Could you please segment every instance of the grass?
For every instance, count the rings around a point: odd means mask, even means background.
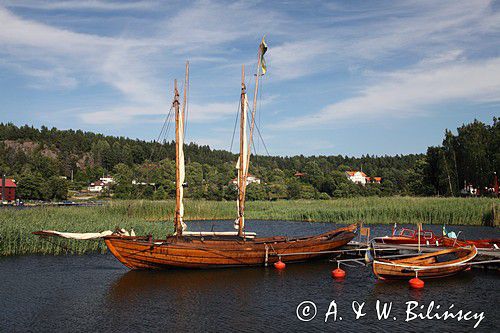
[[[73,241],[52,239],[53,243],[42,240],[30,233],[34,231],[45,229],[73,232],[96,232],[120,227],[129,230],[133,228],[138,235],[151,234],[155,237],[162,237],[173,231],[172,221],[175,201],[138,201],[111,201],[107,206],[85,207],[41,207],[26,209],[0,209],[0,256],[32,254],[51,254],[105,252],[106,248],[102,241]],[[369,224],[413,223],[459,225],[483,225],[492,220],[492,206],[500,212],[500,203],[499,199],[477,198],[426,198],[398,197],[382,198],[370,197],[319,201],[309,200],[266,202],[248,202],[246,208],[247,219],[284,220],[348,223],[360,221]],[[235,202],[195,201],[187,200],[185,204],[185,220],[197,220],[234,219],[236,214]]]

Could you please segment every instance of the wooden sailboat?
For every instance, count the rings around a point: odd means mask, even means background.
[[[184,209],[183,205],[184,159],[183,149],[184,135],[184,110],[186,98],[180,110],[179,95],[176,83],[173,106],[175,111],[176,127],[176,206],[174,222],[175,226],[175,234],[164,239],[155,240],[150,237],[112,235],[104,237],[106,244],[113,255],[126,266],[132,269],[201,268],[266,265],[279,261],[283,255],[287,262],[297,262],[328,255],[328,251],[336,249],[346,244],[354,238],[355,225],[338,229],[315,236],[295,238],[280,236],[264,238],[257,238],[255,233],[245,231],[245,219],[244,212],[248,170],[254,125],[259,77],[264,73],[262,58],[267,48],[263,40],[259,48],[257,72],[249,136],[247,136],[247,117],[248,103],[243,66],[242,71],[240,119],[240,152],[237,165],[238,171],[238,196],[237,201],[238,215],[235,222],[238,232],[197,232],[187,231],[183,219]],[[188,69],[186,65],[186,84]]]
[[[418,275],[419,278],[438,278],[453,275],[465,270],[470,267],[467,263],[474,259],[477,254],[477,249],[473,246],[461,248],[453,248],[402,259],[393,260],[385,259],[375,259],[373,262],[373,273],[380,279],[404,279],[414,277]]]

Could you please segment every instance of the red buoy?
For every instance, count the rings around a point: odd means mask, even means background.
[[[410,287],[416,289],[420,289],[424,288],[424,281],[420,280],[418,277],[416,277],[409,280]]]
[[[345,278],[346,272],[343,270],[339,268],[337,268],[331,272],[332,277],[336,279],[341,279]]]
[[[274,267],[279,270],[285,269],[286,265],[285,263],[280,260],[278,262],[274,263]]]

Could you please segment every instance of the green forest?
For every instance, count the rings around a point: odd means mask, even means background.
[[[495,117],[491,125],[476,121],[460,126],[455,133],[446,129],[441,146],[428,147],[427,153],[390,156],[371,156],[351,157],[338,155],[326,156],[252,156],[250,173],[260,179],[261,183],[248,185],[248,200],[308,199],[326,199],[343,197],[404,195],[409,196],[459,196],[465,183],[480,189],[481,195],[493,195],[490,190],[494,185],[494,172],[500,172],[500,121]],[[175,146],[173,142],[151,142],[120,137],[107,136],[79,130],[60,130],[43,126],[39,129],[32,126],[17,126],[11,123],[0,123],[0,172],[17,181],[17,197],[26,200],[61,200],[67,197],[68,189],[78,191],[104,175],[112,175],[117,182],[110,190],[114,198],[131,199],[141,198],[160,200],[173,198],[175,194]],[[236,177],[235,165],[237,156],[233,153],[191,143],[185,146],[187,187],[185,193],[187,198],[215,200],[233,200],[236,196],[236,187],[230,181]],[[381,183],[370,183],[364,186],[350,182],[344,173],[349,170],[361,170],[369,176],[382,178]]]

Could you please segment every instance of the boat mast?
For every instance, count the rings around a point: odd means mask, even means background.
[[[245,173],[246,169],[247,154],[246,150],[247,146],[246,121],[247,99],[245,81],[245,68],[242,64],[241,83],[241,93],[240,108],[241,112],[240,119],[240,152],[238,164],[238,235],[243,238],[244,232],[244,207],[245,203],[246,181],[246,177]]]
[[[182,235],[183,227],[184,224],[182,220],[183,216],[183,204],[182,199],[183,195],[184,169],[183,140],[183,117],[179,105],[179,94],[177,86],[177,79],[174,82],[174,100],[173,105],[175,114],[176,134],[176,203],[174,223],[175,227],[175,234],[178,236]]]
[[[253,109],[251,115],[250,133],[247,141],[246,128],[246,115],[247,101],[246,88],[244,82],[244,65],[242,68],[242,83],[241,106],[240,138],[239,180],[239,184],[238,210],[239,214],[238,219],[238,233],[240,237],[244,237],[244,208],[248,171],[249,167],[255,120],[259,82],[262,66],[262,56],[264,53],[265,43],[263,37],[261,44],[259,45],[256,77],[253,101]]]
[[[186,70],[184,88],[182,110],[179,106],[179,93],[177,85],[177,80],[174,81],[174,100],[173,105],[175,113],[176,137],[175,141],[176,143],[176,204],[174,221],[175,233],[178,236],[182,235],[182,232],[186,229],[186,225],[183,221],[184,210],[183,201],[183,187],[185,179],[185,166],[183,146],[184,146],[185,116],[187,101],[187,93],[189,82],[189,63],[187,60],[186,65]]]

